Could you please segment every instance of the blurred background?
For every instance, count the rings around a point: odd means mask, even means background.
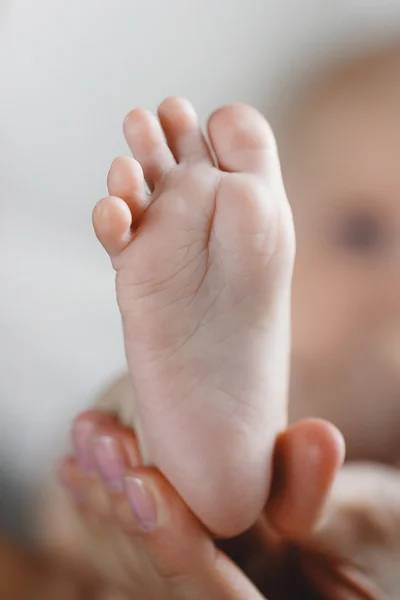
[[[18,490],[31,491],[45,478],[64,447],[69,422],[76,413],[90,403],[95,393],[125,368],[120,323],[115,300],[112,268],[92,232],[91,211],[95,202],[106,193],[106,172],[114,156],[128,152],[122,137],[122,119],[130,109],[141,104],[153,110],[166,95],[185,95],[192,100],[203,120],[217,105],[240,100],[256,105],[273,123],[293,84],[320,63],[347,52],[355,45],[366,45],[394,34],[400,20],[400,0],[280,0],[68,0],[1,0],[0,5],[0,196],[0,462],[3,489],[1,515],[22,496]]]

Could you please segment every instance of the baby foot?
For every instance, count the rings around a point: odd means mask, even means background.
[[[128,143],[136,159],[117,158],[109,173],[110,196],[96,205],[93,217],[96,234],[110,255],[117,274],[116,284],[129,368],[137,400],[146,458],[163,472],[202,522],[217,535],[235,535],[252,524],[264,505],[270,478],[272,450],[276,436],[286,424],[290,317],[290,289],[294,251],[292,219],[282,183],[275,142],[267,123],[257,111],[244,105],[227,106],[212,114],[208,124],[211,152],[201,132],[193,108],[185,100],[171,98],[159,106],[159,121],[145,110],[133,110],[127,117],[124,128]],[[145,193],[144,178],[152,194]]]

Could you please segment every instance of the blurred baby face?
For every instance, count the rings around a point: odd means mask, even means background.
[[[350,81],[346,90],[339,91],[309,113],[299,129],[285,175],[286,186],[293,210],[297,237],[297,258],[293,287],[293,319],[292,412],[294,417],[303,416],[303,412],[330,418],[340,426],[347,438],[350,455],[365,456],[365,443],[371,450],[371,456],[384,459],[392,450],[389,446],[399,438],[400,412],[400,85],[387,86],[383,89],[371,90],[366,86],[353,90]]]

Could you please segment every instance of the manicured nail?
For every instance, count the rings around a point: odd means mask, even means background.
[[[101,436],[93,440],[92,445],[93,454],[96,464],[98,473],[107,487],[116,490],[121,490],[125,487],[123,481],[127,466],[125,457],[119,444],[111,436]]]
[[[148,487],[140,477],[125,477],[125,488],[128,501],[131,509],[137,521],[139,527],[144,531],[150,531],[154,530],[157,524],[157,507],[153,495]]]
[[[75,454],[80,466],[87,472],[92,475],[95,471],[96,465],[94,459],[91,446],[91,439],[95,429],[93,422],[83,420],[75,423],[72,435],[72,441]]]

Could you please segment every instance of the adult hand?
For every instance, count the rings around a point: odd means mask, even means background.
[[[337,470],[343,461],[344,448],[341,436],[332,426],[320,420],[306,420],[288,429],[277,441],[272,493],[265,512],[253,530],[226,547],[235,551],[242,570],[219,549],[210,535],[197,520],[171,486],[156,469],[142,467],[135,436],[116,422],[111,416],[91,410],[77,418],[74,424],[75,455],[68,458],[62,465],[60,474],[80,515],[92,529],[93,535],[89,554],[96,557],[97,576],[101,578],[105,594],[123,594],[121,598],[176,600],[192,598],[200,600],[259,600],[267,598],[305,598],[303,589],[290,590],[294,581],[291,563],[292,541],[307,539],[319,518]],[[82,561],[86,551],[82,548]]]

